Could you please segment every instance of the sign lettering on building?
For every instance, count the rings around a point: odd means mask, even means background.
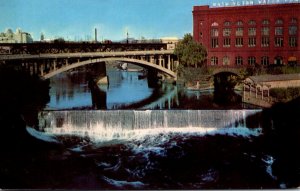
[[[212,2],[211,5],[213,7],[225,7],[238,6],[242,6],[259,5],[278,4],[295,3],[300,3],[300,0],[229,0],[231,1],[226,1]]]

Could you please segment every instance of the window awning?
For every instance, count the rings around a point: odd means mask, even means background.
[[[297,61],[297,58],[293,56],[291,57],[290,58],[289,56],[288,61],[293,62],[293,61]]]

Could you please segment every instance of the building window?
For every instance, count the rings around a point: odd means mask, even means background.
[[[236,29],[236,36],[243,36],[243,28],[240,28],[240,27]]]
[[[283,57],[279,56],[276,56],[274,62],[275,65],[282,65],[283,63]]]
[[[269,57],[265,56],[261,58],[261,65],[267,66],[268,64],[269,66]]]
[[[213,48],[217,48],[218,46],[218,38],[212,38],[211,41],[211,47]]]
[[[229,28],[224,28],[223,31],[223,36],[230,36],[231,34],[231,29]]]
[[[225,21],[224,24],[224,26],[230,26],[232,24],[228,21]]]
[[[236,41],[235,46],[238,47],[242,47],[243,45],[243,39],[241,36],[240,38],[236,38]]]
[[[289,29],[289,35],[297,35],[297,26],[290,26]]]
[[[256,28],[249,28],[248,31],[248,35],[251,36],[255,36],[256,34]]]
[[[248,57],[248,65],[254,66],[256,63],[256,58],[252,56],[250,57]]]
[[[291,20],[291,24],[297,24],[297,18],[292,18]]]
[[[254,26],[252,25],[256,25],[256,22],[254,20],[250,20],[248,23],[248,24]]]
[[[230,60],[228,56],[224,56],[226,57],[223,57],[223,65],[226,66],[230,65]]]
[[[218,57],[211,57],[211,65],[218,65]]]
[[[265,25],[269,25],[270,22],[268,21],[270,20],[266,20],[266,19],[262,21],[262,24]]]
[[[220,25],[216,22],[213,22],[211,26],[216,27]]]
[[[240,56],[239,56],[235,58],[235,64],[238,66],[243,65],[243,58]]]
[[[255,47],[256,45],[256,38],[254,37],[250,37],[248,41],[248,47]]]
[[[203,33],[201,31],[199,34],[201,38],[203,37]]]
[[[275,37],[275,47],[283,47],[283,37]]]
[[[283,20],[281,19],[277,19],[275,23],[277,25],[282,25],[283,24]]]
[[[270,42],[270,38],[268,37],[262,37],[261,42],[261,46],[264,47],[269,47]]]
[[[231,43],[231,39],[229,38],[224,38],[223,41],[223,47],[230,47]]]
[[[237,21],[236,25],[239,26],[243,26],[243,22],[241,21]]]
[[[218,37],[218,29],[214,28],[212,28],[211,31],[211,36],[214,37]]]
[[[275,35],[283,35],[283,27],[275,27]]]
[[[297,37],[289,37],[289,46],[292,47],[297,47]]]
[[[262,31],[261,31],[263,36],[269,36],[270,32],[269,34],[270,28],[268,27],[262,27]]]

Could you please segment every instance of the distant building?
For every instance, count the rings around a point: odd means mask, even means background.
[[[0,33],[0,43],[32,43],[33,41],[33,40],[30,34],[26,32],[23,32],[19,29],[16,30],[16,33],[12,33],[14,32],[10,29],[6,29],[8,30],[4,33]]]
[[[207,65],[212,66],[227,66],[231,67],[248,66],[253,66],[256,64],[265,65],[284,65],[289,64],[293,65],[299,63],[300,57],[300,8],[300,3],[292,3],[288,4],[276,4],[262,5],[240,6],[224,7],[212,8],[208,6],[195,6],[193,10],[193,33],[194,39],[205,46],[208,52]]]
[[[167,45],[167,49],[169,50],[171,50],[175,49],[177,43],[179,42],[179,38],[175,37],[163,37],[162,39],[161,37],[161,42],[164,43],[168,44]]]

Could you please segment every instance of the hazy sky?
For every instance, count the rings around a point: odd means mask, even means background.
[[[213,2],[208,0],[0,0],[0,31],[4,32],[7,28],[11,28],[14,32],[18,27],[25,31],[31,33],[35,40],[39,40],[42,31],[46,38],[64,37],[66,39],[74,40],[94,38],[94,28],[98,28],[98,40],[106,39],[119,40],[126,38],[126,32],[128,29],[129,37],[140,38],[142,36],[148,38],[156,38],[174,36],[181,37],[186,33],[192,33],[192,10],[194,5],[205,5]],[[218,2],[219,0],[213,1]]]

